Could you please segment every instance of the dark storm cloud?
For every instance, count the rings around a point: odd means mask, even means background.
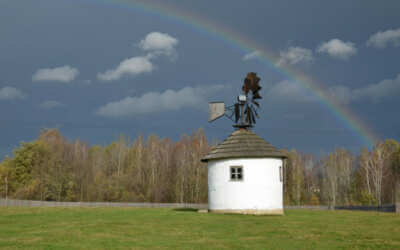
[[[8,1],[0,1],[0,30],[2,39],[0,45],[0,111],[3,115],[1,122],[4,134],[0,143],[0,155],[9,154],[19,142],[33,140],[42,127],[57,127],[69,138],[79,137],[92,143],[106,144],[122,133],[135,138],[139,132],[145,135],[153,133],[175,139],[200,127],[204,127],[210,139],[226,137],[232,130],[230,120],[221,120],[208,125],[206,111],[196,108],[210,100],[223,101],[231,105],[239,91],[246,72],[255,71],[262,77],[263,95],[261,117],[255,131],[275,145],[318,153],[340,146],[356,149],[363,146],[362,141],[319,102],[314,95],[263,62],[259,52],[241,50],[229,43],[193,26],[139,10],[119,8],[90,1]],[[399,72],[400,47],[398,47],[398,31],[400,27],[400,1],[316,1],[250,1],[214,1],[211,9],[209,1],[184,1],[170,0],[166,2],[230,28],[245,37],[273,50],[281,58],[279,66],[289,65],[297,67],[319,80],[334,97],[354,111],[383,138],[400,139],[398,110]],[[111,107],[127,115],[116,119],[95,114],[100,110],[105,114],[113,113]],[[224,89],[204,94],[202,87],[224,85]],[[146,112],[137,108],[147,101],[146,107],[158,112]],[[180,92],[184,89],[193,91],[186,95]],[[144,97],[153,92],[150,99]]]

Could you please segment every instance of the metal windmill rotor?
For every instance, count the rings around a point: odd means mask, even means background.
[[[259,85],[260,79],[255,72],[249,72],[244,80],[243,84],[242,89],[243,94],[237,97],[237,102],[230,106],[225,107],[225,104],[222,102],[209,102],[209,122],[212,122],[221,117],[225,116],[235,122],[234,127],[239,128],[246,128],[253,127],[256,123],[256,118],[259,118],[257,111],[257,109],[261,106],[257,100],[262,98],[259,93],[262,87]]]

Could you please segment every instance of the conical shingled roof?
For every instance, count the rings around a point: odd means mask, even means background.
[[[234,132],[226,139],[223,142],[212,149],[211,152],[201,159],[201,161],[206,162],[213,160],[223,159],[230,158],[287,158],[286,154],[279,150],[251,131],[246,129],[239,129]]]

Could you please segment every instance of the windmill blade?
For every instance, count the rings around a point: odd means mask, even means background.
[[[237,123],[239,121],[240,117],[240,107],[238,103],[235,103],[234,108],[235,119],[235,123]]]
[[[257,75],[255,72],[249,72],[244,80],[244,83],[242,87],[242,90],[247,97],[249,92],[253,93],[252,94],[252,99],[251,97],[252,102],[257,99],[262,99],[262,97],[259,92],[262,88],[259,84],[260,80],[261,80]],[[255,104],[258,108],[260,106],[258,102],[255,102]]]
[[[252,111],[251,108],[248,108],[248,116],[249,124],[252,125],[253,123]]]
[[[259,118],[258,112],[257,112],[255,108],[253,108],[253,111],[256,117]]]
[[[255,106],[248,106],[247,112],[246,112],[248,115],[246,117],[247,122],[251,125],[254,124],[256,124],[256,115],[258,119],[258,115],[254,107]]]
[[[247,123],[251,125],[253,120],[252,117],[252,112],[249,106],[247,106],[245,111],[246,113],[246,119]]]
[[[251,115],[252,123],[255,124],[256,124],[256,120],[253,112],[254,112],[253,108],[251,111]]]
[[[246,78],[244,81],[244,83],[242,87],[242,90],[246,96],[247,96],[250,90],[250,81]]]
[[[262,99],[262,98],[258,92],[259,91],[254,92],[253,90],[253,99]]]
[[[253,100],[252,99],[252,103],[256,105],[258,107],[260,107],[260,104],[257,102]]]

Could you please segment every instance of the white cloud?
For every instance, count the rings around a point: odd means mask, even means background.
[[[360,101],[371,101],[375,103],[379,102],[387,98],[398,96],[400,93],[400,74],[394,79],[386,79],[374,84],[371,84],[364,87],[352,89],[346,86],[339,85],[331,87],[329,90],[329,94],[332,98],[341,103],[347,104],[351,102]]]
[[[96,114],[108,117],[120,117],[168,111],[173,111],[185,108],[199,108],[207,104],[207,97],[212,94],[223,88],[223,85],[211,85],[213,86],[191,87],[186,87],[179,90],[173,90],[169,89],[162,92],[149,92],[137,97],[127,97],[121,100],[109,103],[101,107],[97,110]]]
[[[400,45],[400,27],[399,29],[380,31],[374,34],[369,38],[367,42],[367,46],[371,46],[377,48],[385,48],[390,43],[392,43],[395,47],[399,47]]]
[[[352,91],[352,95],[354,100],[359,100],[368,99],[373,101],[374,102],[378,102],[383,100],[384,98],[398,96],[400,93],[400,74],[394,79],[386,79],[379,82],[375,84],[371,84],[363,88],[355,89]]]
[[[170,35],[165,33],[157,32],[152,32],[148,34],[147,34],[145,38],[144,39],[140,41],[139,46],[142,50],[150,52],[150,55],[164,54],[170,56],[175,54],[176,53],[175,48],[178,44],[178,39],[173,37]]]
[[[299,102],[303,103],[312,102],[316,100],[314,96],[297,82],[293,81],[284,80],[275,84],[267,91],[265,100],[275,103],[280,103],[290,101]]]
[[[340,85],[335,85],[337,86],[333,86],[328,89],[328,96],[337,102],[344,104],[347,104],[351,102],[353,98],[352,94],[352,90],[349,87]]]
[[[154,59],[160,55],[165,55],[169,56],[174,60],[177,54],[175,48],[178,43],[177,39],[165,33],[157,32],[152,32],[148,34],[144,39],[140,41],[139,46],[143,51],[149,52],[144,56],[138,56],[130,58],[123,60],[115,69],[108,70],[103,73],[98,73],[97,76],[98,80],[107,81],[118,80],[124,76],[133,76],[145,73],[151,73],[155,68],[151,60]]]
[[[308,49],[300,47],[289,47],[288,49],[284,51],[280,51],[280,57],[277,63],[279,65],[292,65],[302,63],[308,63],[312,61],[313,59],[312,51]]]
[[[7,100],[20,99],[24,99],[26,95],[21,91],[13,87],[12,87],[7,86],[0,89],[0,100]]]
[[[354,43],[350,42],[345,42],[339,39],[333,39],[331,40],[323,43],[317,48],[317,52],[322,53],[326,53],[331,56],[336,58],[345,60],[354,55],[357,53],[357,50]]]
[[[352,88],[342,85],[338,85],[332,86],[325,90],[326,95],[337,102],[343,104],[365,101],[376,103],[392,98],[397,98],[400,94],[400,73],[393,79],[386,79],[374,84],[371,84],[364,87],[356,88]],[[266,90],[265,99],[271,105],[280,105],[286,103],[311,103],[319,101],[313,92],[307,90],[297,82],[285,80],[272,85]]]
[[[117,80],[126,75],[134,76],[139,74],[152,72],[154,69],[154,67],[152,63],[149,59],[148,57],[135,57],[127,59],[126,59],[121,62],[115,69],[109,70],[103,73],[99,73],[96,77],[100,80],[107,81]]]
[[[262,54],[261,51],[256,51],[258,50],[251,52],[244,55],[242,59],[245,61],[256,59],[260,57],[261,57]]]
[[[59,67],[55,68],[45,68],[37,70],[35,74],[32,76],[32,80],[35,81],[53,81],[66,82],[70,82],[74,80],[78,75],[79,73],[78,69],[66,65],[66,66]]]
[[[65,105],[57,101],[51,100],[48,101],[42,102],[40,105],[41,108],[46,109],[51,109],[64,106]]]
[[[284,80],[273,85],[267,90],[265,99],[273,105],[281,105],[285,103],[293,103],[304,104],[317,102],[318,100],[314,93],[305,89],[302,85],[295,81]],[[336,85],[327,89],[325,94],[337,102],[344,104],[347,104],[354,101],[354,95],[353,91],[348,87],[340,85]]]
[[[297,82],[293,81],[284,80],[273,85],[267,90],[266,96],[266,100],[267,100],[275,104],[288,103],[288,102],[305,103],[312,103],[318,101],[316,95],[310,91],[307,91],[304,87]],[[328,88],[326,94],[330,97],[338,102],[345,104],[350,103],[353,99],[352,95],[353,93],[351,89],[345,86],[338,85]]]

